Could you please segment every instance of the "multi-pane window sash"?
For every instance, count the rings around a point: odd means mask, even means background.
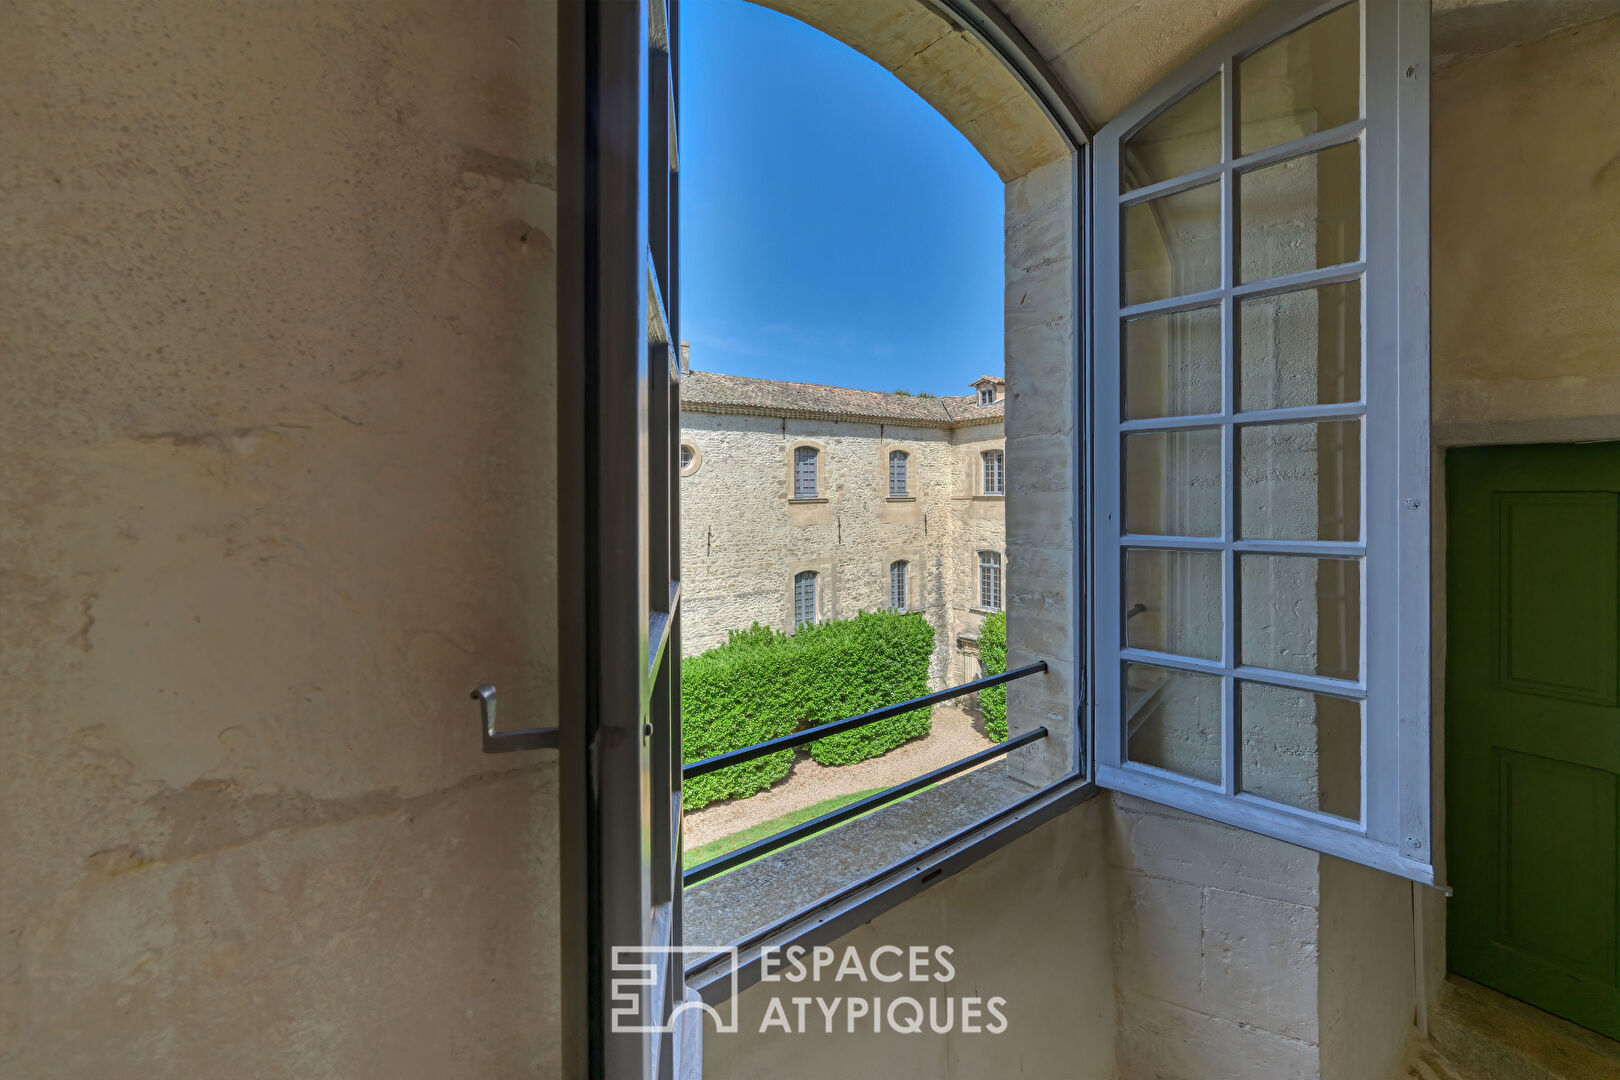
[[[817,622],[816,598],[817,574],[811,570],[796,574],[794,583],[795,627]]]
[[[980,568],[980,607],[998,611],[1001,607],[1002,588],[1001,583],[1001,556],[995,552],[981,552],[979,564]]]
[[[986,387],[980,389],[979,396],[979,403],[981,406],[995,404],[995,392],[993,388]]]
[[[818,494],[817,462],[818,452],[814,447],[801,446],[794,450],[794,498],[816,498]]]
[[[905,497],[908,493],[908,453],[897,450],[891,452],[889,456],[889,497]]]
[[[1432,884],[1429,653],[1430,570],[1428,5],[1332,0],[1275,5],[1119,113],[1093,140],[1093,216],[1092,610],[1098,783]]]
[[[890,569],[890,607],[897,611],[903,611],[907,609],[908,562],[902,560],[892,563]]]
[[[693,450],[691,446],[683,444],[680,449],[680,465],[683,470],[689,468],[693,459]]]
[[[983,489],[984,494],[1004,494],[1004,458],[1002,449],[982,451]]]

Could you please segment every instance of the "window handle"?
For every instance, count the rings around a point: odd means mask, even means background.
[[[480,702],[482,725],[482,748],[484,753],[499,753],[559,747],[559,729],[555,727],[533,728],[502,732],[496,732],[497,700],[497,688],[491,684],[485,684],[473,691],[470,696]]]

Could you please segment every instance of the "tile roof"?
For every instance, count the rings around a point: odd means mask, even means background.
[[[924,397],[804,383],[787,382],[692,370],[681,378],[682,406],[697,411],[738,411],[776,415],[852,416],[920,426],[952,426],[1000,421],[1004,418],[1004,401],[980,407],[976,395]]]

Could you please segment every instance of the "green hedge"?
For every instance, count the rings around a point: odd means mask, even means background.
[[[756,623],[747,630],[732,631],[726,644],[682,662],[683,749],[687,763],[926,694],[935,630],[921,615],[863,611],[854,618],[804,626],[791,636]],[[846,765],[874,757],[931,730],[931,708],[925,708],[816,741],[808,747],[814,760],[823,765]],[[784,778],[791,769],[795,751],[787,750],[684,782],[685,808],[694,810],[721,799],[751,796]]]
[[[998,611],[985,620],[980,633],[980,651],[981,665],[985,676],[999,675],[1007,670],[1007,639],[1005,611]],[[978,692],[987,735],[996,742],[1003,741],[1008,737],[1007,713],[1007,684],[1002,684]]]

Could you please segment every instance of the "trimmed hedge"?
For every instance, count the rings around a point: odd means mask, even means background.
[[[1007,670],[1007,643],[1006,614],[1003,609],[988,617],[981,628],[979,641],[981,664],[985,677],[1001,674]],[[1007,711],[1007,683],[978,692],[987,735],[996,742],[1004,741],[1008,736]]]
[[[920,614],[863,611],[854,618],[804,626],[791,636],[759,624],[731,632],[727,643],[682,663],[683,749],[687,763],[926,694],[935,630]],[[931,708],[925,708],[816,741],[808,746],[813,759],[824,766],[849,764],[874,757],[931,730]],[[682,783],[685,807],[694,810],[717,800],[751,796],[784,778],[792,768],[794,750],[786,750]]]

